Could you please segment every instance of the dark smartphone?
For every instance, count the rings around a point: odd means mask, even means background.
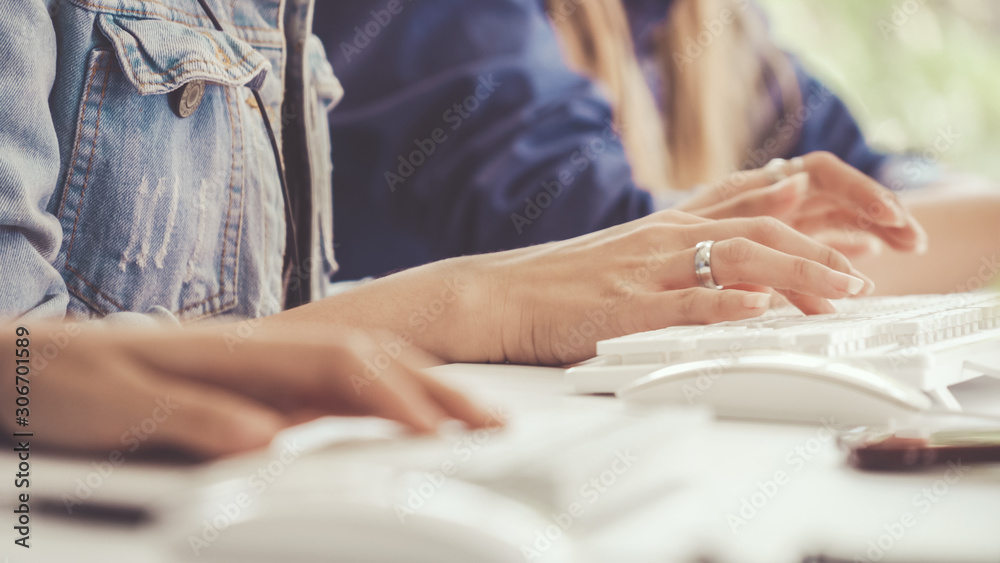
[[[839,444],[848,451],[848,463],[859,469],[877,471],[903,471],[950,463],[966,465],[980,463],[1000,463],[1000,426],[996,427],[935,429],[891,429],[859,428],[839,435]]]

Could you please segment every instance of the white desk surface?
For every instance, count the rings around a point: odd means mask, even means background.
[[[653,496],[642,506],[573,537],[588,561],[695,561],[700,555],[722,561],[798,562],[805,555],[827,553],[845,561],[870,561],[867,551],[881,540],[884,550],[880,561],[931,562],[1000,561],[1000,467],[975,467],[943,491],[944,470],[902,475],[861,473],[845,466],[843,453],[815,427],[723,422],[708,422],[703,439],[677,451],[665,473],[683,467],[686,475],[696,475],[682,486]],[[32,516],[32,550],[13,547],[9,504],[15,492],[5,476],[0,503],[6,516],[0,517],[0,563],[40,562],[176,563],[163,547],[168,540],[160,527],[118,528],[40,515]],[[614,398],[571,397],[560,370],[506,366],[447,366],[437,369],[439,375],[489,404],[506,404],[514,414],[542,409],[553,401],[587,404]],[[134,462],[119,466],[94,495],[154,500],[185,493],[206,468],[183,469],[149,466]],[[32,456],[33,488],[56,496],[76,489],[76,479],[93,471],[89,460],[70,460],[36,455]],[[727,516],[739,514],[743,499],[748,499],[780,470],[789,480],[735,533]],[[1000,382],[982,380],[968,384],[956,395],[983,408],[1000,404]],[[221,478],[242,476],[242,465],[235,461],[206,469]],[[804,461],[795,448],[811,448],[818,453]],[[13,468],[10,453],[0,454],[0,467]],[[911,514],[911,525],[899,535],[898,521]],[[894,529],[901,538],[886,536]]]

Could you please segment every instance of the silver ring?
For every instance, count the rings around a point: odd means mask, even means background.
[[[788,174],[785,171],[785,167],[788,162],[787,160],[780,158],[774,158],[764,167],[764,171],[768,173],[769,177],[774,184],[788,178]]]
[[[711,252],[712,246],[716,243],[713,241],[704,241],[696,244],[695,263],[695,273],[700,284],[705,288],[717,290],[723,289],[723,286],[716,284],[711,269]]]

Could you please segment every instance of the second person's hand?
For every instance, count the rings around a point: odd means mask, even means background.
[[[815,152],[788,162],[775,161],[761,169],[736,173],[730,178],[715,185],[705,187],[680,204],[677,209],[707,218],[717,219],[739,217],[772,216],[843,251],[853,255],[866,253],[882,244],[903,252],[925,253],[928,244],[926,232],[891,191],[830,153]]]

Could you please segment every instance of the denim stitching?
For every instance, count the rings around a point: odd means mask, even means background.
[[[99,136],[99,125],[111,69],[100,64],[102,56],[106,57],[109,53],[101,50],[91,66],[92,72],[90,84],[101,70],[105,72],[101,95],[97,110],[91,156],[88,162],[88,171],[81,191],[69,247],[67,253],[65,268],[98,295],[122,311],[127,310],[118,301],[105,293],[88,280],[70,264],[71,255],[86,190]],[[178,315],[198,307],[212,300],[219,299],[225,294],[224,270],[226,257],[226,235],[230,222],[234,171],[236,154],[234,145],[232,152],[231,176],[226,228],[223,232],[223,248],[220,260],[220,291],[202,300],[175,311]],[[87,298],[82,293],[71,286],[66,286],[82,301],[100,314],[108,314],[106,310]],[[237,300],[221,304],[219,308],[210,310],[199,316],[189,320],[195,320],[214,315],[222,310],[235,305]],[[223,89],[226,93],[228,114],[234,143],[236,133],[232,115],[231,100],[228,87]],[[90,89],[89,87],[83,103],[82,117],[90,101]],[[77,140],[78,144],[83,134],[83,123],[81,119],[81,129]],[[77,157],[73,157],[73,164],[75,167]],[[67,192],[71,186],[67,184]]]
[[[91,154],[88,163],[87,172],[80,193],[73,230],[67,252],[66,262],[69,263],[72,251],[75,241],[75,237],[83,204],[96,151],[96,147],[99,137],[101,114],[106,95],[106,91],[110,76],[110,72],[105,68],[96,70],[104,70],[104,82],[102,88],[100,101],[98,105],[94,128],[94,134]]]
[[[102,315],[107,315],[108,313],[102,308],[83,295],[83,294],[71,286],[67,286],[69,292],[74,294],[76,297],[82,301],[89,307],[98,313]],[[76,277],[79,277],[78,273]],[[76,274],[75,270],[73,273]]]
[[[99,10],[103,13],[127,13],[145,16],[155,15],[148,11],[133,10],[122,8],[114,8],[107,6],[92,3],[85,0],[70,0],[75,4]],[[144,0],[150,3],[161,5],[169,11],[184,15],[199,20],[211,20],[207,16],[188,12],[167,5],[157,0]],[[272,27],[266,27],[244,26],[233,25],[235,28],[256,31],[274,32],[278,30]]]
[[[151,70],[146,70],[136,71],[134,66],[133,70],[136,74],[136,81],[143,86],[164,84],[163,82],[155,81],[148,81],[140,78],[140,73],[144,76],[163,76],[170,73],[183,66],[196,63],[209,65],[213,65],[213,61],[197,59],[184,61],[165,71],[161,72],[155,72]],[[235,75],[230,72],[232,68],[239,65],[245,61],[250,55],[249,53],[244,59],[233,65],[223,67],[223,72],[227,75],[223,78],[233,82],[239,82],[262,71],[263,64],[256,65],[240,75]],[[172,77],[171,80],[180,82],[188,75],[200,72],[210,73],[214,69],[210,67],[204,69],[200,68],[191,70],[186,70]]]
[[[193,322],[220,314],[220,313],[238,305],[238,300],[233,300],[226,302],[222,302],[220,296],[216,295],[212,299],[220,298],[220,304],[218,308],[207,311],[199,315],[191,317],[186,317],[185,322]],[[176,314],[188,310],[187,308]]]
[[[231,128],[232,141],[230,181],[229,198],[227,208],[227,217],[225,227],[222,233],[222,249],[220,259],[220,275],[219,279],[220,287],[219,292],[200,301],[189,305],[175,312],[178,315],[202,305],[213,299],[221,299],[226,293],[225,277],[224,276],[226,260],[227,234],[230,222],[232,203],[232,193],[234,188],[236,153],[236,130],[232,113],[233,104],[228,88],[223,87],[227,102],[226,106]],[[210,310],[192,320],[203,318],[219,313],[238,302],[236,299],[227,303],[221,304],[218,308]]]
[[[67,177],[58,212],[57,217],[61,219],[63,215],[66,198],[71,185],[76,163],[78,158],[79,145],[83,135],[83,125],[85,122],[85,115],[93,81],[96,77],[100,59],[102,54],[107,55],[107,51],[95,52],[94,60],[90,63],[90,76],[80,109],[78,120],[81,128],[77,132]]]
[[[125,312],[126,308],[111,297],[103,292],[90,282],[83,277],[81,273],[71,266],[72,265],[67,264],[66,269],[73,273],[76,277],[90,288],[96,293],[108,301],[120,310]],[[102,308],[98,307],[97,308],[100,312],[107,314]]]
[[[109,37],[116,47],[116,53],[121,53],[123,66],[127,63],[138,83],[143,86],[158,84],[159,82],[147,81],[140,77],[140,73],[153,76],[163,76],[170,73],[179,68],[189,64],[202,63],[206,65],[219,67],[229,80],[239,81],[258,72],[262,63],[256,64],[241,75],[235,76],[231,71],[234,67],[244,64],[252,54],[259,54],[255,50],[247,52],[240,61],[229,65],[221,64],[218,60],[214,61],[202,59],[192,59],[183,61],[162,72],[156,72],[150,69],[145,64],[141,70],[132,63],[128,54],[129,50],[123,39],[124,35],[132,36],[117,25],[109,30]],[[176,82],[186,75],[200,71],[208,72],[214,69],[197,69],[189,71],[184,71],[171,78]]]
[[[240,149],[239,154],[241,158],[240,197],[239,204],[240,210],[236,234],[236,248],[234,254],[233,282],[234,286],[234,301],[238,303],[239,299],[238,293],[239,281],[239,265],[238,260],[241,251],[242,237],[242,228],[246,204],[245,206],[247,180],[246,151],[245,142],[246,136],[243,127],[242,113],[246,110],[237,97],[233,103],[236,108],[236,112]],[[233,156],[234,162],[237,157],[235,150]]]
[[[215,46],[216,56],[223,58],[225,64],[232,64],[231,59],[225,53],[221,46],[215,39],[212,34],[205,31],[199,31],[198,33],[206,38],[210,42]]]
[[[228,231],[231,220],[232,200],[235,178],[236,150],[235,144],[237,140],[236,134],[236,126],[233,118],[232,109],[232,99],[228,88],[224,88],[225,92],[232,135],[232,142],[230,180],[230,188],[228,194],[228,202],[225,228],[222,232],[222,253],[220,271],[220,285],[223,294],[225,291],[225,283],[224,278],[226,255],[226,249],[228,245]]]

